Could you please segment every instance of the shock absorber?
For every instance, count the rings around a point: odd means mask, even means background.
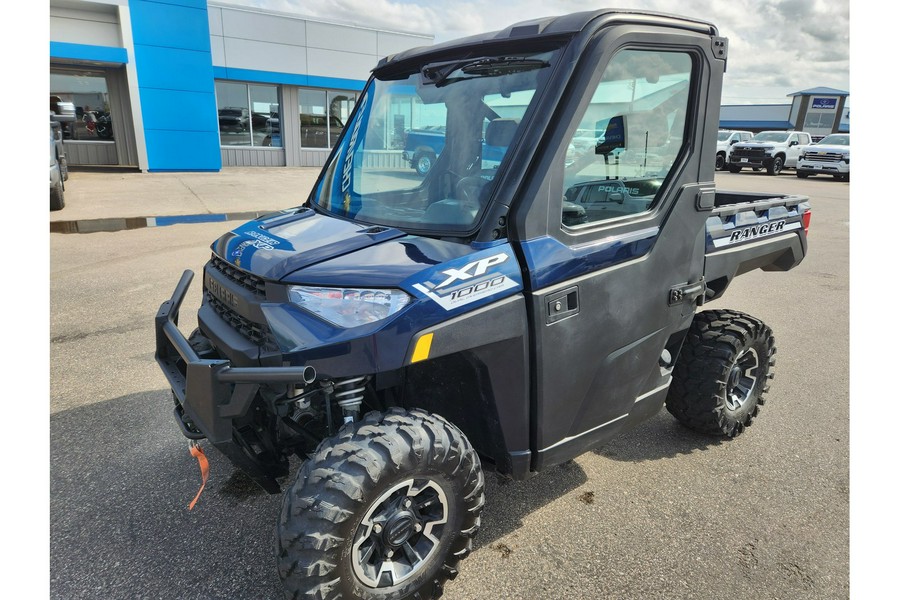
[[[369,378],[368,376],[360,376],[339,380],[335,380],[333,384],[334,388],[334,396],[343,413],[343,418],[345,423],[355,421],[358,417],[364,396],[365,386]]]

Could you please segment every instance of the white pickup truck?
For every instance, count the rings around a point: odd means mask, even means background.
[[[757,134],[748,142],[736,143],[732,148],[732,153],[728,166],[728,170],[733,173],[738,173],[745,167],[759,168],[764,167],[769,175],[778,175],[783,168],[796,168],[800,154],[811,144],[811,137],[809,133],[792,131],[764,131]]]
[[[717,171],[723,171],[730,160],[730,156],[732,151],[732,146],[736,143],[749,141],[753,135],[750,131],[719,130],[717,136],[717,146],[715,167]]]
[[[850,175],[850,135],[837,133],[827,136],[815,144],[808,147],[801,152],[796,172],[798,178],[805,178],[811,175],[823,174],[832,176],[841,181],[849,181]]]

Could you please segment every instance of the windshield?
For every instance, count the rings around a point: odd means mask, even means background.
[[[786,141],[789,135],[787,132],[761,132],[754,136],[751,141],[756,142],[777,142],[781,143]]]
[[[540,53],[478,57],[430,64],[392,80],[374,78],[364,92],[336,150],[327,163],[312,200],[313,204],[335,215],[377,225],[450,235],[472,231],[486,208],[496,172],[505,164],[508,150],[519,137],[520,124],[547,78],[558,50]]]
[[[820,145],[835,145],[850,146],[849,135],[832,134],[825,137],[817,143]]]
[[[717,140],[720,141],[724,141],[728,140],[731,135],[732,132],[728,131],[719,131],[718,134]]]

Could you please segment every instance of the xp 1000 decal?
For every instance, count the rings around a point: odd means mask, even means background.
[[[493,301],[509,295],[509,292],[522,290],[522,285],[518,265],[509,246],[505,245],[445,263],[428,271],[423,279],[418,279],[410,285],[416,292],[432,300],[444,309],[448,311],[482,301]]]

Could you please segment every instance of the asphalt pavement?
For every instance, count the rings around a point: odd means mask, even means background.
[[[720,189],[801,193],[814,199],[808,258],[792,272],[751,272],[736,279],[723,298],[708,307],[745,310],[772,326],[778,350],[775,380],[759,418],[743,436],[727,442],[686,431],[665,411],[607,445],[526,481],[514,482],[488,475],[485,514],[474,552],[461,565],[459,577],[446,586],[445,600],[666,599],[828,600],[849,598],[849,184],[822,178],[800,180],[790,172],[776,178],[754,173],[716,175]],[[209,256],[209,243],[239,223],[196,217],[267,212],[301,204],[315,180],[318,169],[250,168],[208,173],[73,172],[67,185],[66,209],[50,214],[51,225],[145,218],[144,227],[50,235],[50,598],[59,599],[189,598],[194,599],[279,598],[281,593],[273,557],[275,521],[281,498],[263,493],[210,448],[211,475],[196,509],[186,510],[200,483],[199,470],[171,416],[172,399],[153,358],[153,316],[186,267],[199,271]],[[196,281],[182,309],[181,330],[189,331],[200,299]],[[170,222],[162,217],[194,218]]]

